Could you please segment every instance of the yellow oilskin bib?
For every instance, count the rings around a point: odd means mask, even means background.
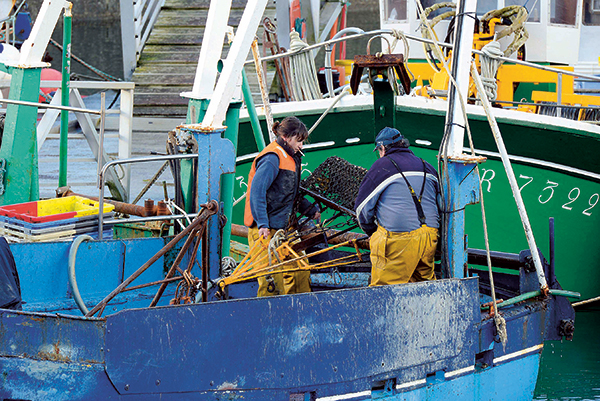
[[[299,272],[281,273],[277,273],[267,276],[258,278],[259,287],[257,297],[262,297],[298,293],[311,292],[310,283],[310,271],[297,271]],[[257,226],[248,229],[248,241],[250,248],[260,239]],[[269,242],[277,230],[271,229],[267,239]],[[287,267],[294,267],[291,264]],[[275,259],[274,263],[277,263]]]
[[[370,286],[397,284],[435,279],[434,270],[434,259],[438,238],[438,230],[434,228],[423,226],[414,231],[398,233],[390,232],[380,226],[370,239],[371,261],[372,265]]]

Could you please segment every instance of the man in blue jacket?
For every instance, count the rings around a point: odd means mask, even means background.
[[[409,148],[409,142],[397,129],[386,127],[376,136],[376,148],[380,157],[372,166],[362,181],[356,201],[355,208],[360,227],[370,236],[370,244],[372,268],[371,273],[371,286],[430,280],[434,280],[434,257],[437,246],[440,211],[438,199],[439,193],[438,173],[432,165],[417,157]]]

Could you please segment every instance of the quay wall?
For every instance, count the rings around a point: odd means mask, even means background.
[[[119,18],[120,6],[120,0],[70,0],[73,5],[72,11],[73,13],[73,23],[84,21],[94,20],[98,21],[103,20],[113,20]],[[37,16],[40,8],[43,3],[43,0],[27,0],[30,12],[33,17]]]

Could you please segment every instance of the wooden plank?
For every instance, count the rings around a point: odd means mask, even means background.
[[[134,81],[136,85],[153,84],[159,83],[168,85],[175,84],[183,85],[188,84],[193,84],[194,76],[189,74],[185,75],[181,74],[169,74],[155,73],[153,74],[141,74],[134,77]]]
[[[145,51],[139,61],[140,67],[150,64],[180,63],[198,63],[198,55],[200,54],[200,50],[194,53],[189,52],[183,53],[178,52],[172,53],[163,52],[159,53],[147,53]]]
[[[154,28],[163,27],[191,27],[206,26],[207,14],[206,10],[190,11],[182,12],[178,9],[163,9],[160,14],[155,24]],[[228,21],[228,25],[233,26],[238,26],[244,10],[232,10],[231,11]]]
[[[183,106],[179,105],[174,107],[151,106],[145,107],[138,107],[134,108],[134,116],[138,117],[143,116],[155,116],[178,117],[184,118],[187,114],[187,106]]]
[[[147,41],[147,45],[201,45],[204,32],[204,27],[187,27],[189,28],[179,27],[166,28],[157,27],[153,31]]]
[[[139,106],[143,105],[144,107],[162,105],[160,106],[177,105],[183,105],[187,106],[189,99],[181,97],[179,94],[161,94],[161,96],[151,95],[145,95],[135,94],[135,101]],[[191,86],[189,89],[191,90]]]
[[[185,0],[167,0],[162,9],[171,8],[176,8],[185,10],[190,9],[196,9],[205,8],[207,11],[210,5],[210,0],[199,0],[195,1]],[[243,8],[247,5],[247,0],[232,0],[232,8]],[[269,0],[266,8],[275,8],[275,0]]]
[[[196,65],[191,63],[173,63],[169,64],[165,63],[161,64],[155,63],[149,63],[144,65],[137,68],[135,72],[136,76],[140,76],[150,74],[180,75],[195,75],[196,69]]]
[[[204,27],[166,27],[155,27],[147,41],[146,46],[151,45],[200,45],[202,42],[202,38],[204,34]],[[258,29],[256,37],[260,45],[262,45],[264,29],[261,24]]]
[[[151,84],[147,85],[141,85],[136,88],[135,96],[139,95],[138,94],[142,95],[173,94],[179,94],[182,92],[190,90],[191,87],[188,85],[162,85]]]
[[[145,66],[149,64],[170,63],[197,63],[199,55],[200,50],[199,49],[195,52],[158,52],[154,53],[148,52],[144,52],[139,62],[140,66]]]
[[[153,44],[146,44],[143,51],[142,56],[143,58],[144,53],[149,53],[172,52],[176,52],[183,53],[188,52],[199,53],[200,49],[200,45],[175,45]]]

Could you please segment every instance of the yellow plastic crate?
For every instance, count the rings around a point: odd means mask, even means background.
[[[77,196],[70,196],[68,197],[36,201],[4,206],[0,207],[0,215],[34,223],[39,223],[95,215],[99,213],[99,202]],[[106,203],[103,206],[103,213],[108,213],[114,210],[114,206]]]

